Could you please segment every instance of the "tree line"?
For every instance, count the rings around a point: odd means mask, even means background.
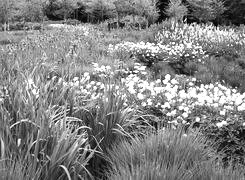
[[[101,22],[108,19],[120,19],[126,16],[139,17],[143,17],[150,24],[164,20],[167,18],[171,18],[178,21],[201,22],[205,23],[210,21],[219,24],[245,24],[245,0],[0,0],[0,23],[4,24],[18,21],[33,22],[37,22],[45,20],[57,20],[76,19],[83,22],[90,22],[94,23]]]

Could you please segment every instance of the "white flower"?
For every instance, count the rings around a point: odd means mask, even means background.
[[[84,77],[89,77],[89,73],[87,72],[85,72],[84,75]]]
[[[79,81],[75,81],[74,86],[79,86]]]
[[[79,78],[78,77],[74,77],[73,80],[75,82],[79,80]]]
[[[156,81],[157,84],[161,83],[161,81],[162,80],[158,79]]]
[[[184,107],[183,106],[179,106],[178,110],[179,109],[180,110],[184,110]]]
[[[147,99],[147,103],[149,107],[150,106],[153,104],[151,99]]]
[[[226,114],[226,110],[225,109],[221,111],[220,110],[220,115],[224,116]]]
[[[187,112],[189,111],[189,108],[188,107],[184,107],[184,111]]]
[[[171,75],[170,74],[166,74],[165,76],[165,80],[169,81],[171,77]]]
[[[241,105],[237,107],[237,110],[240,111],[244,111],[245,109],[245,103],[242,103]]]
[[[179,92],[179,96],[181,99],[185,99],[187,96],[187,95],[184,90],[180,90]]]
[[[223,126],[229,124],[225,121],[220,122],[216,123],[216,125],[219,129],[220,128]]]
[[[211,83],[209,86],[210,89],[213,89],[214,87],[213,83],[212,85]]]
[[[169,102],[165,102],[163,106],[166,108],[171,108],[170,103]]]
[[[144,99],[144,95],[142,93],[138,93],[137,96],[137,97],[139,100],[143,100]]]
[[[183,118],[187,118],[188,117],[188,113],[185,112],[182,114]]]
[[[173,79],[169,82],[171,82],[171,84],[178,84],[178,81],[175,79]]]
[[[91,84],[87,84],[86,87],[86,89],[90,89],[91,88]]]
[[[219,104],[218,103],[214,103],[211,105],[215,108],[219,107]]]
[[[132,94],[135,94],[136,92],[134,88],[130,87],[129,89],[128,87],[128,91]]]
[[[175,116],[177,112],[176,109],[171,112],[172,116]]]
[[[201,120],[200,117],[196,117],[195,121],[197,122],[201,122],[199,121]]]
[[[237,106],[241,104],[242,102],[243,104],[243,99],[238,97],[235,101],[235,105]]]

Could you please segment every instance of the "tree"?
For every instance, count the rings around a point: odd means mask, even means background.
[[[85,6],[86,12],[89,16],[91,20],[91,21],[98,22],[103,21],[106,19],[110,18],[114,18],[117,16],[116,9],[115,3],[114,5],[115,0],[88,0],[83,2],[84,6]]]
[[[135,15],[141,16],[146,18],[148,23],[149,24],[153,24],[158,19],[159,15],[159,11],[157,7],[157,1],[155,0],[133,0],[132,5],[132,6],[134,10]]]
[[[197,19],[199,22],[203,22],[205,23],[209,21],[212,21],[218,18],[221,18],[221,15],[225,12],[225,8],[224,4],[222,0],[186,0],[187,2],[187,6],[189,6],[190,12],[190,17]]]
[[[14,0],[1,0],[0,3],[0,23],[4,24],[4,30],[8,29],[7,28],[7,24],[9,24],[9,22],[11,19],[11,12],[14,5]]]
[[[18,21],[22,19],[25,21],[31,22],[35,22],[42,21],[44,17],[44,8],[47,1],[48,0],[25,0],[27,1],[19,0],[15,1],[15,6],[13,14],[15,22],[16,21]]]
[[[186,16],[188,14],[188,10],[186,6],[182,3],[182,0],[170,0],[170,1],[165,11],[166,15],[170,18],[174,20],[175,22],[180,21],[182,22],[185,15]]]
[[[49,17],[55,17],[59,19],[62,19],[67,20],[71,14],[75,11],[75,9],[79,8],[79,4],[82,3],[82,0],[48,0],[46,4],[45,11],[46,15]]]
[[[245,0],[224,0],[224,4],[226,8],[226,12],[225,10],[224,15],[225,19],[231,23],[238,25],[241,24],[245,24]]]
[[[167,17],[168,19],[168,15],[166,13],[166,8],[167,8],[169,4],[169,0],[158,0],[157,5],[158,10],[159,8],[159,15],[158,22],[160,22],[166,19]]]
[[[123,0],[118,0],[116,1],[115,2],[116,10],[118,14],[119,18],[126,17],[124,16],[130,15],[134,17],[137,16],[146,18],[149,24],[153,24],[158,18],[159,17],[157,5],[157,1],[155,0],[127,0],[121,1]]]

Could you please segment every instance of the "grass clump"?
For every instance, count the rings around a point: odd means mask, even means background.
[[[239,171],[227,169],[224,169],[215,162],[218,162],[218,156],[214,154],[209,143],[205,137],[198,132],[190,132],[184,133],[183,129],[171,130],[165,129],[155,134],[151,134],[143,138],[136,138],[130,141],[124,141],[114,146],[109,153],[110,158],[115,168],[109,173],[109,179],[117,179],[115,180],[124,179],[164,179],[169,180],[184,179],[188,180],[193,179],[220,179],[218,178],[227,179],[226,175],[229,174],[228,178],[234,179],[243,177]]]

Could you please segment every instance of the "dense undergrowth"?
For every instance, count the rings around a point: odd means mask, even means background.
[[[28,36],[19,42],[0,46],[0,118],[2,126],[0,131],[1,179],[48,179],[194,179],[244,179],[243,173],[245,152],[244,125],[245,100],[244,64],[245,53],[244,29],[195,25],[180,25],[168,22],[139,31],[119,29],[108,32],[103,24],[77,26],[57,25],[36,35]]]

